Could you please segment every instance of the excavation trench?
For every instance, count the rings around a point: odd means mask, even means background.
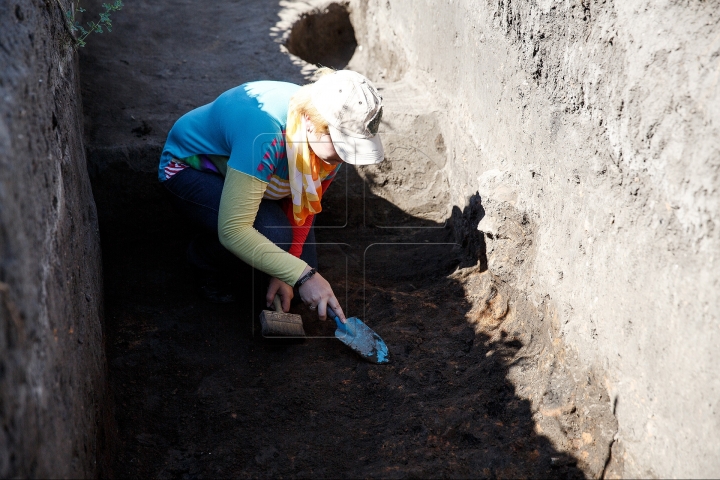
[[[329,192],[317,229],[320,270],[333,285],[349,315],[359,316],[381,334],[389,346],[393,363],[384,367],[365,364],[332,337],[331,324],[321,322],[301,304],[292,308],[303,317],[309,338],[303,343],[279,344],[259,339],[257,326],[262,294],[246,272],[236,279],[240,301],[231,305],[203,303],[183,254],[194,232],[174,213],[155,180],[155,167],[166,132],[179,115],[210,100],[229,87],[262,77],[303,83],[300,67],[268,35],[277,20],[277,7],[262,1],[246,2],[241,13],[236,5],[215,5],[197,12],[190,1],[140,3],[118,18],[115,32],[127,27],[137,34],[98,38],[81,56],[90,170],[100,220],[105,278],[106,342],[117,429],[114,470],[117,477],[195,478],[224,476],[369,477],[445,476],[452,477],[601,476],[615,427],[605,394],[591,374],[578,386],[570,372],[573,360],[552,337],[549,314],[488,269],[488,249],[509,248],[519,259],[532,256],[533,223],[510,207],[474,196],[464,205],[450,206],[444,169],[446,147],[442,129],[432,113],[407,106],[412,85],[380,83],[387,105],[385,130],[387,162],[374,169],[345,168]],[[308,47],[301,30],[335,17],[344,21],[341,5],[301,19],[287,47],[299,55]],[[511,219],[515,230],[494,232],[495,237],[516,239],[497,247],[476,228],[488,211]],[[181,36],[170,36],[149,46],[160,33],[182,22],[196,41],[188,46]],[[355,38],[334,30],[346,40],[327,64],[343,68]]]

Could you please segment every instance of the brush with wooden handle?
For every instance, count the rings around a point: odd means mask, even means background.
[[[271,338],[284,337],[282,338],[295,337],[305,337],[306,335],[303,326],[302,316],[283,312],[280,297],[275,295],[273,302],[275,311],[263,310],[260,315],[261,331],[263,337]]]

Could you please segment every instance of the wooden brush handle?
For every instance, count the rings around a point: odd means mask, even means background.
[[[275,309],[275,311],[279,313],[283,313],[280,296],[276,294],[273,301],[273,305]]]

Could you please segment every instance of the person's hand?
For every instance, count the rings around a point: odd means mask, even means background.
[[[303,302],[309,306],[313,310],[317,309],[318,316],[322,320],[326,320],[327,307],[329,306],[339,318],[342,323],[346,323],[346,319],[338,301],[334,294],[330,285],[319,273],[315,273],[312,277],[299,287],[299,293]],[[303,273],[303,275],[309,271],[311,267],[307,267]]]
[[[291,300],[294,295],[293,287],[282,281],[274,277],[270,281],[266,296],[266,303],[267,307],[271,307],[276,293],[280,298],[283,312],[287,313],[290,308]]]

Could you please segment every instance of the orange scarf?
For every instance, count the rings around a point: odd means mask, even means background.
[[[336,166],[327,164],[317,157],[308,144],[306,122],[305,117],[297,111],[291,110],[288,114],[286,129],[286,146],[294,221],[297,226],[302,226],[308,216],[317,214],[322,211],[321,202],[323,192],[322,181],[335,170]]]

